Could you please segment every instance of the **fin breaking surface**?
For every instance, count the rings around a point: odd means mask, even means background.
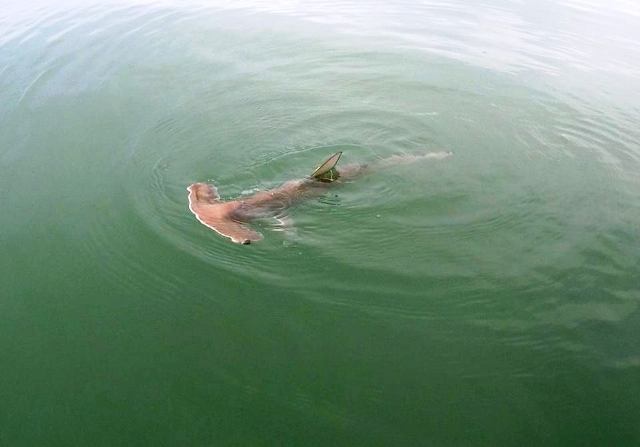
[[[316,178],[322,177],[325,174],[332,170],[337,164],[342,154],[342,150],[332,155],[319,166],[317,167],[311,175],[311,177]]]

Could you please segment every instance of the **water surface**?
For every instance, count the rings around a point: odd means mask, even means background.
[[[640,243],[638,238],[640,169],[640,8],[632,1],[395,1],[174,2],[170,1],[10,2],[0,5],[0,362],[0,445],[564,445],[636,445],[640,440]],[[195,181],[212,181],[226,200],[308,174],[320,160],[341,149],[344,162],[371,162],[389,155],[452,151],[453,157],[396,167],[342,186],[289,210],[296,233],[280,232],[269,220],[256,223],[265,240],[249,247],[234,245],[198,223],[188,211],[186,186]]]

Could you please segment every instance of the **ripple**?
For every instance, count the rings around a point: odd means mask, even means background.
[[[559,292],[563,274],[579,272],[578,260],[590,263],[584,274],[623,283],[637,257],[627,251],[632,231],[640,157],[637,104],[623,89],[592,93],[584,88],[637,75],[638,45],[625,35],[638,16],[624,18],[621,28],[602,42],[580,28],[620,18],[618,9],[596,17],[591,2],[572,2],[568,8],[549,4],[549,15],[517,1],[470,8],[463,2],[396,3],[375,5],[365,14],[356,2],[246,2],[208,5],[135,2],[53,9],[43,8],[4,19],[0,42],[2,99],[16,107],[9,122],[24,123],[39,110],[76,105],[82,114],[105,118],[95,110],[107,110],[124,142],[115,145],[106,173],[122,179],[123,198],[113,229],[97,217],[85,250],[103,254],[106,270],[115,282],[121,269],[149,277],[153,285],[177,291],[184,278],[166,276],[122,253],[134,237],[126,221],[134,215],[136,236],[164,245],[215,270],[250,279],[260,286],[288,288],[311,300],[356,308],[377,316],[434,319],[439,315],[472,317],[478,309],[498,310],[490,292],[509,280],[520,298]],[[368,162],[396,154],[454,151],[454,158],[394,167],[347,184],[289,211],[298,233],[279,232],[270,221],[256,223],[266,240],[250,248],[231,245],[194,221],[187,208],[185,187],[195,181],[215,181],[225,199],[274,186],[288,179],[306,175],[327,153],[345,150],[345,161]],[[547,324],[568,309],[581,321],[603,307],[596,300],[584,305],[556,302],[553,297],[523,306]],[[447,306],[430,292],[444,286],[459,297]],[[608,300],[621,300],[630,309],[624,290],[609,289]],[[598,55],[614,44],[621,50],[604,64]],[[12,164],[21,145],[15,143],[1,155]],[[18,123],[15,140],[29,135]],[[514,325],[522,324],[526,316],[510,317]],[[139,286],[124,277],[125,285],[134,289]],[[326,271],[335,275],[327,286]]]
[[[242,413],[260,421],[263,408],[283,409],[331,435],[374,438],[399,420],[406,445],[420,438],[429,414],[472,424],[439,436],[442,445],[464,433],[485,433],[496,417],[477,418],[503,389],[494,413],[516,410],[494,437],[502,440],[510,428],[588,439],[590,434],[617,433],[617,439],[630,440],[634,399],[610,399],[628,383],[637,383],[639,308],[640,130],[640,13],[632,1],[573,0],[533,2],[489,0],[370,1],[250,0],[203,2],[199,0],[9,1],[0,13],[0,189],[3,193],[2,239],[11,239],[3,259],[18,293],[1,302],[16,317],[13,327],[51,355],[33,363],[54,369],[36,383],[66,385],[60,354],[76,370],[93,359],[111,362],[101,375],[79,374],[81,391],[63,408],[71,415],[84,407],[113,413],[123,401],[111,393],[92,393],[94,379],[122,372],[106,384],[136,387],[149,371],[165,371],[141,386],[142,403],[131,411],[135,422],[152,403],[160,419],[193,426],[191,416],[217,399],[231,404],[230,420]],[[189,211],[186,187],[197,180],[215,183],[225,201],[307,175],[326,155],[342,149],[345,163],[372,163],[388,157],[431,153],[431,159],[384,169],[340,185],[287,211],[295,232],[267,220],[252,223],[266,238],[247,247],[233,244],[201,225]],[[585,435],[580,431],[597,412],[584,412],[560,426],[578,406],[591,409],[614,401],[611,416]],[[44,438],[59,399],[35,414],[42,422],[32,438]],[[221,421],[217,409],[196,415],[204,436],[210,420]],[[17,411],[7,439],[21,432],[25,418]],[[419,390],[422,398],[407,406],[410,390]],[[276,413],[269,421],[284,426],[287,419]],[[18,361],[14,376],[32,365]],[[23,415],[35,416],[26,397]],[[432,400],[437,406],[427,412],[420,403]],[[334,400],[326,390],[348,391]],[[467,396],[480,403],[469,409]],[[37,312],[36,303],[53,312]]]

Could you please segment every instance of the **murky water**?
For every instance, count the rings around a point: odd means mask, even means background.
[[[0,445],[634,445],[640,442],[640,176],[640,7],[630,1],[575,0],[531,2],[508,1],[274,2],[10,2],[0,7]],[[254,224],[265,240],[250,246],[234,245],[198,223],[188,210],[186,186],[197,181],[214,182],[227,200],[307,175],[325,156],[343,150],[343,162],[371,162],[392,155],[452,151],[453,157],[394,167],[340,186],[287,211],[296,231],[282,231],[268,219]]]

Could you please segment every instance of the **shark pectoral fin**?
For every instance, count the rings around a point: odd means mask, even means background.
[[[280,216],[275,218],[277,223],[273,229],[273,231],[277,231],[282,233],[284,237],[283,245],[289,244],[293,243],[300,242],[300,238],[297,231],[292,218],[288,216]]]
[[[315,178],[319,178],[333,169],[337,164],[343,152],[341,151],[334,154],[330,157],[314,170],[310,177]]]
[[[274,218],[276,222],[276,224],[273,230],[275,231],[290,232],[295,230],[294,223],[292,218],[288,216],[279,216]]]

